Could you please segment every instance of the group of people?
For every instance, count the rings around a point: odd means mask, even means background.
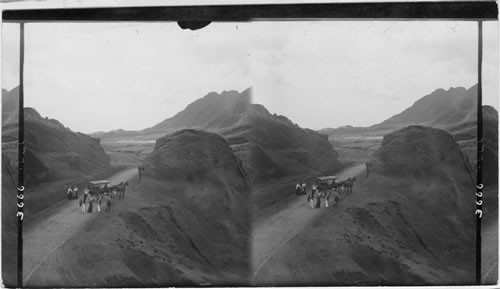
[[[312,185],[312,189],[307,196],[307,202],[311,208],[321,208],[322,199],[324,199],[324,206],[329,207],[330,196],[332,196],[334,201],[333,205],[334,209],[338,207],[341,199],[347,192],[347,188],[342,183],[341,185],[331,189],[321,190],[318,189],[318,185]]]
[[[110,212],[112,203],[110,198],[100,195],[94,196],[90,195],[90,185],[84,189],[84,193],[82,198],[80,198],[79,203],[79,207],[82,213],[92,213],[94,210],[94,201],[97,205],[97,212],[101,212],[101,206],[102,202],[106,197],[106,209],[105,207],[106,212]],[[68,187],[68,199],[78,199],[78,186]]]
[[[67,199],[69,200],[78,199],[78,191],[79,189],[77,185],[71,186],[72,185],[68,186],[67,187]]]
[[[306,189],[307,183],[306,185],[305,181],[299,181],[298,183],[297,181],[296,188],[296,195],[306,194]]]
[[[96,202],[97,206],[97,212],[101,212],[101,206],[102,202],[105,197],[103,196],[89,196],[88,199],[88,206],[86,206],[87,201],[86,203],[85,197],[80,199],[79,204],[82,213],[92,213],[94,209],[94,202]],[[112,203],[110,199],[108,198],[107,197],[105,210],[108,214],[110,212]]]

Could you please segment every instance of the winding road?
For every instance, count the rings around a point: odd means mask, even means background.
[[[96,214],[82,214],[78,206],[78,200],[74,200],[57,204],[50,208],[44,215],[48,215],[48,217],[36,220],[26,227],[23,233],[23,283],[26,284],[32,275],[45,260],[63,244],[82,229]],[[131,179],[138,173],[137,168],[130,168],[117,172],[108,178],[112,185]],[[102,209],[101,213],[105,212]]]
[[[259,271],[272,256],[281,247],[301,231],[322,211],[312,209],[307,206],[305,196],[297,196],[289,205],[262,221],[255,224],[252,235],[252,276],[255,277]],[[359,164],[344,169],[336,174],[340,181],[358,175],[366,170],[365,164]]]

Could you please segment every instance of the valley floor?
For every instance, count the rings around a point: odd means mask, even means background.
[[[24,284],[31,284],[30,279],[40,267],[46,259],[68,240],[83,229],[95,216],[95,214],[82,214],[78,206],[78,200],[72,200],[59,203],[36,215],[36,219],[30,221],[24,229],[23,246],[24,250],[23,269],[23,274]],[[113,184],[132,178],[137,174],[137,167],[120,171],[111,176],[108,180]],[[37,281],[43,281],[43,276],[38,276]],[[104,215],[104,205],[101,212]],[[64,263],[59,265],[64,267]],[[96,206],[93,210],[97,210]]]
[[[273,255],[276,252],[288,242],[292,238],[300,232],[316,217],[320,214],[321,209],[310,209],[307,204],[306,196],[295,196],[295,194],[293,199],[281,207],[276,209],[273,213],[267,212],[266,217],[255,220],[252,236],[252,277],[258,276],[260,270]],[[340,181],[355,176],[363,174],[366,169],[365,164],[358,164],[344,169],[336,174]],[[257,281],[254,280],[254,285],[259,285]]]

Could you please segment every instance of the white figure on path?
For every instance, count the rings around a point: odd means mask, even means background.
[[[80,199],[80,205],[82,212],[82,213],[86,213],[85,206],[85,201],[84,203],[82,199]]]
[[[79,189],[77,185],[75,185],[73,190],[74,194],[74,198],[77,199],[78,199],[78,191]]]

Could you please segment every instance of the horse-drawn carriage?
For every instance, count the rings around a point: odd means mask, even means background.
[[[337,187],[337,185],[336,180],[339,179],[335,176],[324,176],[322,177],[317,177],[316,180],[316,189],[319,191],[331,190]]]
[[[357,178],[355,177],[349,177],[349,178],[342,181],[338,182],[337,181],[338,178],[334,176],[326,176],[324,177],[318,177],[317,180],[316,187],[317,185],[317,190],[320,192],[328,190],[334,190],[339,191],[340,194],[351,193],[354,184],[357,180]]]
[[[122,182],[116,185],[110,186],[110,181],[104,180],[100,180],[96,181],[90,181],[88,186],[89,192],[90,197],[97,197],[97,198],[105,196],[109,196],[112,198],[116,197],[120,198],[124,197],[125,192],[126,188],[129,184],[128,181]]]
[[[88,187],[89,191],[89,195],[94,196],[108,194],[110,193],[110,186],[109,188],[110,181],[104,180],[99,180],[95,181],[90,181]]]

